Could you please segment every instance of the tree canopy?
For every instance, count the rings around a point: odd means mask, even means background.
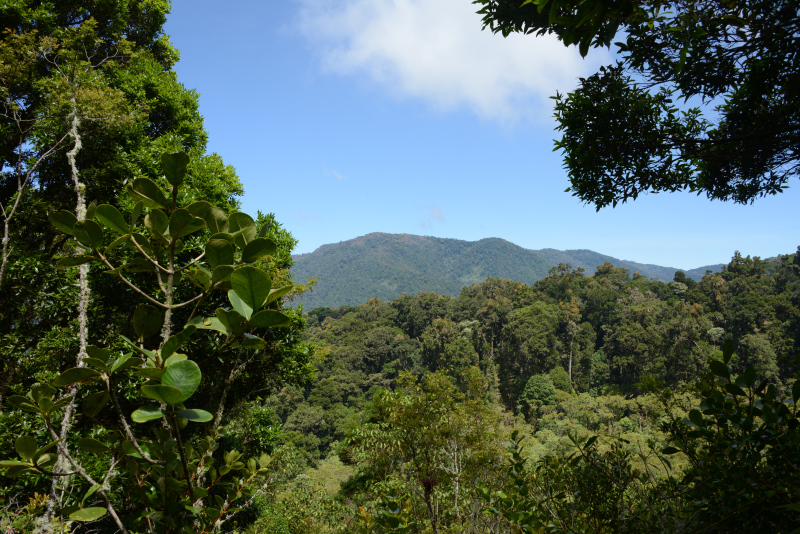
[[[800,57],[800,20],[797,2],[754,0],[715,1],[657,0],[651,2],[625,1],[528,0],[521,5],[517,0],[479,0],[484,27],[506,36],[512,33],[555,34],[567,45],[577,45],[585,57],[590,47],[610,47],[616,35],[623,39],[615,44],[619,61],[580,81],[579,87],[567,95],[556,94],[556,117],[563,135],[555,146],[563,151],[572,194],[598,209],[637,198],[640,193],[690,191],[715,199],[748,203],[759,197],[780,193],[800,170]]]

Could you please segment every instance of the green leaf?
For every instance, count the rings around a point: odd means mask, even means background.
[[[205,219],[206,215],[212,206],[209,202],[201,200],[195,202],[185,207],[191,215]]]
[[[186,208],[179,208],[174,211],[171,216],[169,222],[169,231],[171,236],[176,239],[193,233],[205,227],[205,222],[202,218],[192,216]]]
[[[229,218],[229,230],[234,236],[237,247],[243,250],[247,244],[255,239],[257,235],[255,223],[249,215],[239,212],[233,212]]]
[[[144,258],[140,257],[136,257],[131,259],[125,263],[122,267],[126,270],[130,272],[146,272],[151,273],[155,272],[155,266],[148,260]]]
[[[134,180],[126,186],[128,193],[136,200],[142,201],[143,205],[148,208],[156,208],[169,209],[169,203],[166,197],[159,187],[152,180],[142,177]]]
[[[264,256],[269,255],[274,255],[277,250],[277,246],[273,240],[261,237],[251,241],[244,247],[242,255],[242,261],[246,263],[251,263]]]
[[[104,235],[102,228],[96,222],[89,220],[85,220],[83,221],[79,221],[73,226],[73,231],[76,238],[81,244],[94,250],[100,249],[102,247]]]
[[[289,326],[290,322],[290,318],[284,314],[273,310],[262,310],[252,316],[248,322],[248,326],[251,328],[263,328],[282,327]]]
[[[725,384],[724,387],[725,390],[735,396],[746,396],[746,394],[742,388],[734,384]]]
[[[674,447],[669,446],[661,450],[661,454],[668,455],[677,454],[675,453],[682,452],[678,449]]]
[[[106,364],[103,360],[88,357],[83,359],[83,363],[87,366],[93,369],[103,372],[108,372],[108,368]]]
[[[77,217],[72,213],[64,210],[48,213],[48,217],[52,225],[67,235],[74,235],[73,228],[77,221]]]
[[[94,200],[87,206],[85,216],[86,221],[87,220],[94,220],[95,218],[95,214],[97,206],[97,202],[98,201]]]
[[[105,249],[106,256],[107,255],[114,250],[120,246],[124,244],[129,244],[131,237],[129,233],[124,235],[120,236],[113,240]]]
[[[200,268],[194,268],[186,271],[186,274],[190,281],[194,284],[204,292],[208,291],[211,286],[211,276],[209,272],[204,269]]]
[[[119,211],[115,207],[108,204],[102,204],[96,208],[96,216],[97,220],[118,234],[124,235],[130,233],[130,228]]]
[[[90,507],[86,508],[80,509],[70,514],[69,517],[71,520],[83,522],[92,521],[96,520],[104,516],[107,512],[106,508],[98,507]]]
[[[162,385],[147,385],[141,386],[140,390],[143,396],[166,404],[173,405],[179,404],[182,402],[183,394],[180,389],[169,385],[160,384]],[[163,373],[166,374],[166,369]]]
[[[151,256],[153,255],[153,251],[150,244],[150,240],[145,236],[139,233],[130,233],[129,243],[131,247],[138,252],[139,248],[140,248],[146,253]]]
[[[295,286],[291,284],[277,289],[272,289],[267,300],[267,303],[270,303],[290,292]]]
[[[168,367],[180,361],[184,361],[184,360],[188,359],[188,356],[184,354],[176,353],[167,358],[164,362],[164,368]]]
[[[235,268],[230,265],[219,265],[212,271],[212,284],[216,284],[223,281],[230,281],[230,275],[234,272]]]
[[[164,415],[160,407],[155,405],[146,405],[134,411],[131,415],[132,420],[137,423],[143,423],[160,418]]]
[[[160,381],[163,373],[163,369],[154,367],[147,367],[143,368],[134,368],[133,371],[138,375],[148,379],[156,381]]]
[[[266,302],[271,290],[271,280],[266,272],[251,266],[247,266],[237,269],[231,276],[231,280],[232,288],[236,293],[254,312],[259,310]]]
[[[689,413],[689,420],[695,425],[702,428],[704,425],[704,420],[701,412],[695,409],[691,409]]]
[[[141,359],[132,357],[131,355],[124,355],[117,359],[112,365],[110,372],[113,373],[118,370],[122,370],[141,365],[142,361]]]
[[[218,266],[225,265],[231,265],[234,261],[234,249],[232,245],[225,240],[217,239],[212,239],[205,246],[206,261],[212,269],[216,269]]]
[[[138,221],[138,219],[141,214],[143,207],[143,202],[139,201],[135,205],[132,211],[131,218],[131,222],[130,226],[135,227]]]
[[[26,460],[31,460],[34,456],[38,448],[36,440],[33,436],[20,436],[15,441],[15,448],[20,457]]]
[[[230,302],[232,306],[235,311],[246,319],[249,319],[252,315],[252,309],[236,294],[234,290],[230,290],[228,293],[228,297]]]
[[[89,255],[76,255],[78,256],[73,256],[61,258],[58,262],[56,266],[57,269],[64,269],[73,267],[81,265],[95,261],[99,261],[99,258]]]
[[[82,404],[83,408],[83,413],[89,417],[94,418],[102,409],[109,400],[110,398],[108,391],[101,391],[89,395],[85,398]]]
[[[795,403],[797,403],[800,398],[800,380],[796,380],[793,385],[792,388],[792,397]]]
[[[169,226],[169,219],[165,213],[158,209],[153,209],[145,216],[144,223],[145,227],[152,236],[158,239],[165,240],[165,235]]]
[[[734,344],[732,338],[729,338],[724,341],[722,349],[723,353],[723,361],[726,366],[729,362],[734,352]]]
[[[721,362],[716,360],[712,360],[709,365],[710,370],[716,375],[725,378],[729,378],[730,374],[727,365]]]
[[[176,413],[177,415],[186,419],[190,421],[199,422],[207,422],[212,420],[213,416],[208,412],[203,410],[197,409],[186,409],[184,410],[178,410]]]
[[[231,331],[234,337],[241,336],[244,332],[246,323],[246,319],[236,311],[229,311],[219,308],[218,308],[215,313],[220,322],[224,325],[227,330]]]
[[[139,342],[141,342],[160,331],[163,323],[163,312],[155,307],[147,304],[139,304],[135,310],[133,318],[133,327]]]
[[[96,454],[100,454],[105,452],[109,450],[109,447],[101,442],[93,438],[81,438],[77,440],[77,446],[84,451]]]
[[[162,154],[161,159],[162,170],[167,181],[174,187],[180,186],[184,181],[187,167],[190,162],[190,157],[184,152],[172,153]]]
[[[240,343],[240,347],[245,349],[256,350],[262,350],[267,347],[266,341],[259,337],[255,336],[245,333],[243,338]]]
[[[100,360],[104,363],[108,362],[111,356],[111,351],[106,348],[101,348],[94,345],[89,345],[85,348],[87,352],[90,357],[95,359]]]
[[[93,369],[86,367],[77,367],[69,369],[60,375],[53,381],[53,385],[57,387],[63,387],[73,383],[95,378],[101,375],[99,372]]]
[[[208,228],[211,234],[222,233],[229,233],[229,219],[223,210],[215,206],[211,206],[204,217]]]
[[[180,333],[170,337],[164,344],[160,351],[161,357],[165,359],[170,356],[188,340],[190,336],[196,332],[196,327],[189,325],[182,331]]]
[[[229,331],[220,321],[217,317],[211,317],[205,318],[197,316],[192,319],[188,324],[194,325],[199,329],[203,329],[214,330],[218,331],[227,335]]]
[[[194,362],[190,360],[184,360],[171,365],[165,369],[161,380],[163,385],[172,387],[178,389],[181,393],[181,397],[179,401],[171,404],[177,404],[186,401],[196,390],[200,384],[202,376],[199,366]],[[194,329],[194,327],[186,327],[190,328]]]
[[[8,397],[7,402],[12,405],[19,409],[29,412],[34,413],[39,413],[39,410],[37,406],[31,402],[29,398],[17,395],[12,395],[14,396]]]

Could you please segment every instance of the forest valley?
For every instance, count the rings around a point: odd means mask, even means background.
[[[736,253],[726,267],[695,282],[679,270],[667,284],[604,263],[591,273],[560,264],[534,285],[493,278],[463,288],[456,298],[427,293],[333,309],[292,306],[315,282],[292,279],[294,237],[272,214],[239,212],[244,191],[236,171],[209,152],[196,92],[181,85],[173,68],[179,57],[163,30],[170,2],[155,0],[13,0],[0,3],[0,223],[0,531],[50,533],[449,533],[800,533],[800,251],[765,260]],[[779,192],[798,174],[800,19],[795,2],[771,1],[614,3],[561,0],[479,0],[485,26],[501,34],[553,32],[584,55],[590,47],[608,46],[619,29],[627,36],[618,65],[581,80],[582,89],[556,98],[556,115],[573,194],[599,208],[635,199],[640,192],[686,190],[741,204]],[[673,96],[724,101],[711,121],[672,106]],[[259,199],[267,206],[303,201],[299,196]],[[663,87],[655,93],[638,85],[639,78]]]

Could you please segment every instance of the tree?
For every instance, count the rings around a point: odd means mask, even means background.
[[[557,35],[566,45],[577,45],[585,57],[590,47],[609,46],[620,31],[625,41],[616,43],[619,61],[580,81],[580,87],[567,95],[556,95],[556,115],[563,137],[555,145],[563,151],[573,194],[598,209],[637,198],[640,193],[689,190],[716,199],[747,203],[758,197],[780,193],[800,171],[800,60],[795,52],[800,46],[800,20],[796,2],[757,0],[714,1],[699,3],[689,0],[624,1],[530,0],[479,0],[484,27],[507,36],[513,32]]]

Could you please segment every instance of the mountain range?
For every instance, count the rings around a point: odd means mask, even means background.
[[[453,239],[403,234],[372,233],[339,243],[323,245],[311,253],[292,256],[296,264],[292,270],[295,281],[304,282],[313,276],[318,280],[312,291],[300,299],[306,311],[317,307],[338,307],[344,305],[357,305],[375,297],[384,300],[391,300],[405,293],[414,295],[425,291],[454,296],[459,294],[462,287],[483,281],[488,277],[502,278],[531,284],[547,276],[550,269],[561,263],[586,269],[586,275],[592,275],[598,266],[606,262],[661,281],[671,281],[678,269],[623,260],[589,250],[526,249],[500,238],[488,238],[473,242]],[[697,281],[709,270],[720,271],[723,264],[716,264],[683,271]]]

